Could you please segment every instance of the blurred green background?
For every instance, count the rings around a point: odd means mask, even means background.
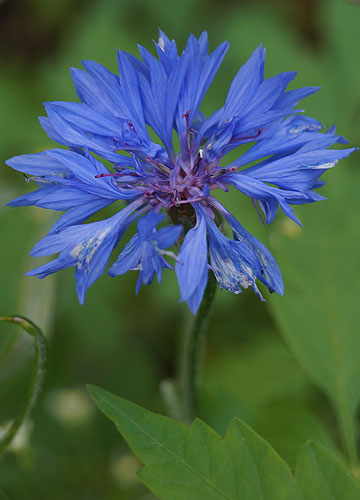
[[[96,384],[160,413],[165,413],[159,394],[159,381],[176,375],[178,346],[190,316],[185,305],[180,303],[174,272],[166,274],[162,284],[145,288],[135,297],[136,272],[114,279],[105,275],[89,289],[84,307],[77,303],[72,269],[42,281],[22,275],[40,262],[28,256],[30,248],[46,233],[56,215],[42,209],[5,207],[6,202],[30,189],[23,177],[4,165],[1,170],[0,196],[1,260],[0,315],[25,314],[41,326],[49,339],[50,349],[44,389],[26,429],[0,463],[0,499],[98,500],[147,499],[153,498],[134,476],[139,465],[110,422],[96,411],[83,389],[86,383]],[[40,151],[54,146],[38,124],[37,117],[43,114],[42,102],[50,100],[77,100],[67,68],[81,66],[81,59],[93,59],[116,71],[116,47],[137,54],[137,42],[151,50],[159,26],[183,48],[190,31],[197,35],[207,29],[212,50],[225,39],[231,42],[230,50],[204,102],[203,110],[206,114],[221,106],[232,78],[261,40],[267,48],[266,76],[271,76],[281,71],[299,70],[294,86],[322,86],[322,90],[302,103],[307,113],[330,127],[335,121],[352,146],[360,145],[360,5],[338,0],[236,0],[184,0],[180,2],[133,0],[9,0],[0,7],[0,45],[1,163],[13,155]],[[285,298],[267,296],[265,305],[249,290],[238,296],[218,291],[208,333],[200,417],[222,433],[233,415],[245,419],[293,466],[300,446],[311,437],[337,451],[341,444],[335,421],[335,414],[325,394],[332,390],[310,373],[317,360],[302,357],[294,340],[306,331],[309,339],[325,338],[333,326],[360,350],[359,291],[359,199],[360,157],[357,153],[324,176],[327,183],[322,193],[330,200],[295,210],[304,224],[303,231],[280,215],[270,227],[263,228],[249,200],[238,193],[227,194],[226,202],[244,226],[268,246],[280,263],[285,283]],[[0,324],[0,425],[5,426],[21,406],[31,371],[32,344],[9,325]]]

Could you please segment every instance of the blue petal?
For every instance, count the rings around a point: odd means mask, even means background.
[[[156,243],[157,249],[164,249],[173,245],[179,237],[182,230],[182,226],[174,225],[163,227],[158,230],[155,229],[157,225],[165,219],[165,214],[151,212],[138,220],[138,232],[142,241],[146,241],[152,243]]]
[[[101,64],[91,60],[83,60],[82,63],[87,72],[91,77],[99,89],[101,89],[108,103],[112,108],[112,114],[120,118],[131,118],[127,116],[122,105],[123,103],[119,76],[113,73]]]
[[[50,108],[48,110],[48,118],[40,118],[41,124],[50,138],[62,144],[75,147],[82,147],[86,146],[91,150],[108,160],[117,163],[125,158],[109,149],[109,146],[105,147],[103,143],[95,138],[91,137],[75,125],[70,123],[60,116],[57,112]],[[113,143],[112,138],[111,141]]]
[[[57,185],[54,185],[52,190],[48,194],[44,193],[43,194],[36,204],[39,207],[55,210],[61,210],[59,211],[67,210],[72,207],[81,205],[91,203],[98,200],[98,197],[84,191],[80,189],[65,187],[61,187]]]
[[[161,150],[161,146],[151,143],[148,134],[139,128],[135,128],[130,120],[126,119],[113,117],[108,114],[101,113],[90,108],[87,104],[82,103],[51,102],[45,105],[52,127],[61,143],[73,146],[86,146],[91,150],[99,154],[108,160],[119,163],[129,164],[130,159],[120,155],[114,152],[114,148],[127,151],[140,151],[145,154],[150,154],[152,150]]]
[[[165,214],[156,213],[152,212],[142,217],[138,222],[138,231],[142,241],[148,241],[154,237],[155,232],[155,228],[158,224],[164,220]]]
[[[144,118],[143,106],[140,93],[138,77],[136,72],[124,54],[120,51],[118,51],[118,63],[121,86],[123,96],[122,103],[124,109],[127,114],[128,120],[129,118],[138,132],[139,132],[143,139],[148,140],[148,135]]]
[[[265,200],[269,198],[274,198],[280,205],[285,214],[299,225],[301,226],[301,222],[296,217],[293,210],[289,205],[287,201],[288,196],[291,200],[298,198],[306,200],[308,197],[307,193],[282,190],[268,185],[263,182],[246,175],[240,174],[228,174],[220,178],[222,182],[231,184],[239,190],[254,199]]]
[[[318,91],[322,87],[306,87],[302,88],[288,91],[281,96],[276,103],[277,108],[287,108],[291,105],[292,106],[297,105],[298,101]]]
[[[53,273],[63,270],[71,266],[70,260],[59,257],[58,258],[25,273],[25,275],[30,276],[35,276],[42,279]],[[75,266],[75,260],[74,263]]]
[[[69,174],[70,170],[55,158],[50,158],[46,152],[41,152],[39,153],[22,155],[11,158],[5,162],[10,167],[18,171],[34,176],[61,175],[63,176]]]
[[[49,116],[55,114],[59,115],[68,122],[74,124],[79,128],[91,133],[103,135],[109,135],[113,137],[117,137],[126,119],[118,119],[109,115],[105,115],[91,108],[86,103],[77,103],[56,101],[58,102],[53,102],[43,103]]]
[[[91,216],[100,210],[113,203],[113,200],[107,199],[100,198],[90,201],[92,202],[87,203],[71,208],[64,213],[53,225],[50,230],[48,234],[53,234],[58,232],[70,226],[82,223],[86,220]]]
[[[209,247],[211,263],[211,267],[220,286],[236,294],[241,293],[243,288],[248,288],[250,285],[261,300],[263,299],[256,285],[255,281],[260,272],[258,259],[254,254],[252,249],[245,242],[231,240],[225,237],[210,218],[206,220],[209,233]]]
[[[56,142],[61,144],[70,146],[79,147],[81,143],[77,141],[73,142],[73,139],[69,140],[69,138],[65,139],[64,135],[58,132],[54,125],[49,117],[40,116],[39,119],[40,124],[46,133],[49,137],[51,139]],[[64,124],[66,122],[63,120]]]
[[[161,249],[172,245],[178,237],[182,228],[178,226],[165,227],[160,229],[160,231],[156,231],[156,226],[164,219],[165,215],[151,212],[138,220],[138,232],[124,248],[108,272],[109,276],[115,276],[123,274],[131,270],[140,270],[140,273],[136,288],[136,294],[142,284],[151,284],[156,273],[158,276],[158,281],[161,281],[162,267],[172,268],[163,257]],[[160,242],[158,246],[158,238]]]
[[[126,117],[119,108],[119,103],[115,96],[108,92],[106,88],[101,81],[99,82],[97,78],[92,76],[85,71],[75,68],[70,68],[70,71],[77,94],[80,100],[94,110],[117,118],[121,118],[125,119]],[[116,79],[113,83],[116,84]]]
[[[277,199],[268,197],[270,198],[265,198],[259,199],[257,200],[259,205],[265,216],[265,221],[263,222],[267,225],[272,223],[277,213],[279,204]]]
[[[118,199],[134,198],[134,194],[138,194],[136,191],[130,190],[128,195],[116,185],[114,183],[113,178],[109,177],[96,178],[97,175],[105,174],[109,174],[109,172],[104,165],[94,158],[84,156],[70,151],[57,149],[47,151],[47,154],[59,161],[80,180],[84,183],[83,189],[86,189],[88,192],[98,196],[102,196],[107,198]]]
[[[216,74],[221,64],[229,46],[229,42],[224,42],[219,46],[208,56],[207,53],[207,36],[205,31],[198,41],[194,36],[190,36],[185,51],[189,59],[189,67],[185,79],[184,86],[179,101],[177,121],[177,129],[180,135],[186,128],[186,123],[182,116],[185,113],[190,110],[190,124],[192,125],[198,113],[199,107],[204,96]]]
[[[224,108],[222,119],[223,120],[229,119],[236,115],[240,114],[247,104],[255,95],[264,78],[264,70],[265,48],[264,50],[261,44],[252,54],[247,62],[242,66],[231,84]]]
[[[150,71],[148,80],[143,74],[139,74],[139,80],[143,101],[145,116],[146,120],[163,142],[170,156],[173,158],[172,131],[175,113],[178,103],[179,96],[183,86],[183,82],[188,66],[188,56],[184,54],[179,58],[169,74],[167,74],[162,64],[145,49],[139,45],[140,52],[145,63],[148,67]]]
[[[167,227],[163,227],[156,231],[155,239],[157,248],[161,249],[165,249],[170,247],[175,244],[179,237],[183,229],[182,225],[172,225]]]
[[[101,233],[95,236],[95,240],[88,241],[84,249],[81,248],[77,261],[75,270],[76,288],[80,304],[84,302],[87,289],[102,275],[108,263],[111,253],[118,241],[120,228],[118,227],[114,227],[103,237]],[[85,255],[81,255],[83,251]]]
[[[173,68],[177,65],[178,57],[177,48],[175,40],[170,41],[164,32],[159,28],[159,38],[158,43],[155,43],[159,59],[165,70],[168,75],[172,72]]]
[[[219,125],[221,117],[223,113],[224,108],[219,108],[221,109],[216,110],[209,118],[204,120],[200,127],[200,133],[201,137],[205,140],[209,139],[212,136],[216,129]]]
[[[76,266],[75,275],[77,282],[77,291],[80,303],[83,303],[87,289],[103,274],[111,253],[124,231],[128,226],[127,220],[140,204],[139,202],[134,202],[109,219],[88,224],[69,227],[56,234],[49,234],[35,246],[32,252],[32,256],[42,256],[60,252],[58,258],[53,262],[32,271],[28,274],[42,277],[58,270]]]
[[[162,266],[163,259],[155,248],[149,243],[145,243],[144,247],[144,251],[142,257],[141,267],[142,271],[142,279],[144,285],[151,284],[156,274],[158,274],[158,281],[161,282]]]
[[[276,261],[267,248],[259,241],[242,227],[242,225],[238,222],[234,216],[229,213],[224,215],[234,233],[235,238],[250,247],[260,262],[260,268],[256,275],[258,279],[264,283],[272,292],[276,292],[283,296],[284,288],[280,270]]]
[[[296,153],[270,162],[264,165],[253,167],[244,172],[253,178],[261,181],[271,183],[285,189],[295,189],[301,191],[305,191],[312,188],[313,184],[324,171],[332,167],[340,160],[350,155],[357,148],[351,148],[342,150],[327,150],[305,151],[300,150]]]
[[[273,107],[279,97],[286,88],[290,81],[294,79],[296,75],[296,71],[284,72],[266,80],[259,85],[257,93],[251,101],[250,100],[246,109],[246,114],[260,115]]]
[[[146,79],[149,79],[150,75],[149,74],[149,68],[139,59],[133,55],[125,51],[122,51],[122,52],[138,73],[138,74],[142,74]]]
[[[178,256],[178,260],[175,267],[176,274],[178,279],[181,296],[181,301],[186,301],[190,307],[191,311],[195,314],[199,306],[207,283],[208,273],[208,258],[206,224],[204,216],[199,210],[197,213],[197,223],[195,227],[188,231],[181,246]]]
[[[208,277],[208,268],[204,269],[204,270],[200,280],[199,279],[200,286],[194,290],[194,291],[186,300],[186,302],[191,312],[195,315],[197,312],[201,304],[203,297]],[[205,286],[202,284],[205,283]]]
[[[18,206],[25,206],[36,205],[42,197],[48,195],[49,193],[53,193],[54,189],[57,190],[57,186],[52,185],[48,185],[39,189],[16,198],[7,203],[7,206],[15,207]]]
[[[139,263],[144,247],[144,243],[141,239],[137,233],[131,239],[125,246],[119,256],[109,269],[108,274],[113,277],[124,274],[129,271],[139,269]]]
[[[320,133],[322,128],[321,123],[308,117],[295,115],[272,125],[262,132],[257,142],[239,158],[227,166],[229,167],[235,165],[239,167],[271,155],[285,155],[293,153],[300,149],[304,145],[310,143],[315,146],[316,143],[322,148],[328,147],[336,142],[343,142],[343,138],[333,132],[329,131],[325,134]],[[269,159],[264,161],[268,163]]]

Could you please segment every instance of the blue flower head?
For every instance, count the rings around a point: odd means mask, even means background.
[[[155,45],[158,58],[140,46],[140,59],[118,50],[118,75],[93,61],[83,61],[84,70],[71,69],[71,74],[80,102],[45,102],[47,116],[39,119],[50,138],[68,148],[14,157],[6,163],[38,185],[38,189],[9,202],[11,206],[32,205],[65,212],[32,251],[33,256],[58,254],[56,259],[29,272],[41,278],[62,269],[74,266],[79,300],[83,302],[88,288],[105,270],[112,252],[129,226],[137,220],[137,232],[125,246],[108,271],[113,277],[131,270],[140,270],[137,291],[141,284],[150,284],[156,273],[160,281],[163,268],[175,269],[182,298],[194,314],[200,305],[210,271],[214,274],[220,286],[237,294],[249,286],[262,299],[256,280],[265,284],[271,292],[283,293],[283,283],[278,265],[268,250],[240,225],[238,221],[214,196],[216,190],[228,191],[230,185],[250,197],[264,224],[272,223],[279,208],[290,218],[300,224],[291,206],[325,199],[315,190],[323,184],[319,179],[322,173],[350,154],[355,149],[327,149],[334,144],[348,142],[333,127],[324,132],[321,123],[300,113],[296,108],[298,101],[317,91],[315,87],[285,90],[297,73],[285,72],[268,79],[264,78],[265,49],[260,45],[240,69],[231,84],[223,106],[207,118],[200,112],[200,105],[228,49],[228,43],[224,42],[209,55],[206,31],[197,39],[190,34],[185,50],[179,55],[176,45],[161,30],[159,40]],[[93,214],[114,202],[126,205],[111,217],[97,222],[83,223]],[[244,144],[250,145],[235,161],[228,162],[226,154]],[[227,223],[233,233],[233,239],[228,238],[218,227],[219,219]],[[173,143],[174,129],[179,137],[180,151],[175,151]],[[111,168],[104,166],[93,154],[110,162]],[[150,126],[160,141],[154,142],[148,131]],[[170,250],[176,243],[177,255]],[[170,224],[156,228],[167,220]]]

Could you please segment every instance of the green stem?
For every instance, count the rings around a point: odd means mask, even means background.
[[[161,381],[159,388],[162,400],[166,409],[167,415],[172,418],[181,421],[185,421],[185,417],[181,399],[179,392],[179,388],[176,379],[165,379]]]
[[[217,282],[212,272],[210,272],[207,285],[204,294],[202,302],[198,311],[193,321],[185,342],[182,357],[180,369],[180,377],[181,389],[184,412],[184,420],[189,423],[196,417],[197,411],[199,383],[201,357],[204,340],[204,336],[211,306],[214,298]]]
[[[0,317],[0,321],[5,321],[19,325],[33,337],[35,345],[35,353],[33,369],[29,387],[24,404],[21,411],[13,421],[10,427],[0,441],[0,456],[3,454],[17,433],[36,401],[42,383],[44,368],[46,357],[46,341],[41,331],[36,325],[26,318],[18,316],[11,316],[9,317]]]

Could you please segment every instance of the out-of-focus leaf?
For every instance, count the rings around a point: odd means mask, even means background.
[[[41,108],[41,97],[37,92],[37,86],[28,79],[26,73],[13,73],[5,65],[2,70],[2,77],[0,83],[0,100],[2,108],[2,116],[6,116],[6,120],[2,120],[0,124],[0,133],[2,138],[2,142],[0,147],[1,163],[8,157],[16,154],[20,154],[28,150],[33,151],[46,144],[47,140],[40,127],[37,121],[37,116]],[[5,169],[2,164],[0,168]],[[6,167],[6,171],[11,170]]]
[[[322,22],[324,38],[326,42],[326,65],[324,69],[324,80],[322,84],[324,89],[333,87],[333,97],[329,104],[328,110],[334,114],[333,120],[341,127],[342,132],[350,137],[357,137],[360,129],[359,109],[360,103],[360,63],[359,58],[353,56],[360,52],[360,39],[359,35],[360,15],[359,5],[352,4],[345,1],[335,0],[328,0],[320,4],[320,18]]]
[[[299,485],[303,495],[306,500],[357,500],[360,498],[360,486],[349,473],[340,461],[326,449],[317,443],[308,443],[303,449],[298,461],[296,469],[296,480]]]
[[[294,361],[286,346],[274,336],[259,334],[254,341],[246,344],[243,349],[225,349],[214,355],[211,363],[207,368],[205,384],[206,391],[210,394],[219,394],[220,403],[224,390],[234,400],[241,401],[242,405],[248,409],[250,419],[254,416],[261,407],[275,399],[290,398],[294,401],[303,402],[309,391],[309,383]],[[225,428],[220,429],[220,432],[225,431],[228,421]],[[287,372],[287,377],[282,376]]]
[[[271,444],[292,469],[295,465],[301,448],[308,440],[315,440],[319,442],[336,453],[337,451],[332,441],[324,422],[318,417],[314,411],[306,405],[307,401],[299,402],[289,398],[283,399],[275,400],[259,408],[253,424],[254,429]]]
[[[354,418],[360,398],[360,309],[358,305],[358,282],[354,274],[360,265],[360,256],[359,252],[360,232],[358,221],[358,213],[360,206],[358,194],[359,172],[344,165],[332,173],[327,191],[330,200],[298,211],[305,230],[299,230],[287,221],[283,220],[280,224],[285,231],[274,234],[274,243],[276,247],[276,255],[280,263],[285,280],[285,297],[272,297],[269,301],[284,337],[295,356],[307,374],[328,396],[334,404],[347,450],[353,460],[355,459],[355,441]]]
[[[140,478],[160,499],[171,500],[183,500],[196,497],[197,500],[257,500],[262,497],[271,500],[301,500],[301,495],[290,470],[270,446],[244,423],[237,419],[232,420],[224,439],[198,418],[189,426],[168,418],[150,412],[135,404],[113,395],[102,389],[90,385],[89,392],[99,407],[115,424],[133,451],[146,466],[139,473]]]
[[[333,58],[340,62],[342,71],[334,71],[334,76],[345,71],[352,76],[351,81],[345,81],[342,77],[343,85],[351,85],[354,90],[359,83],[360,75],[360,63],[354,54],[359,52],[360,48],[359,28],[360,18],[360,10],[359,6],[344,1],[334,0],[329,0],[325,3],[321,4],[321,14],[326,31],[326,35],[330,42],[333,54]]]
[[[271,444],[280,455],[291,467],[295,465],[299,451],[303,444],[309,440],[315,440],[334,450],[334,445],[325,424],[316,414],[316,391],[280,338],[267,332],[267,335],[255,331],[252,341],[234,349],[224,348],[219,352],[210,352],[211,362],[207,365],[201,409],[201,416],[221,434],[225,431],[231,419],[236,416],[242,419]]]

